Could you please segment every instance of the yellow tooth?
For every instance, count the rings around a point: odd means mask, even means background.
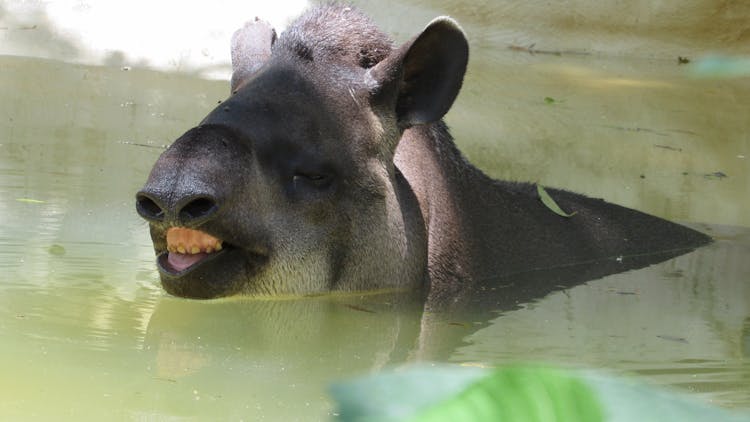
[[[208,253],[216,252],[222,249],[221,240],[198,230],[190,229],[182,227],[173,227],[168,229],[166,234],[167,246],[168,251],[176,253],[184,253],[196,254],[205,251]]]

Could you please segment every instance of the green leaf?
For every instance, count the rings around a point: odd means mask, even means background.
[[[568,218],[573,216],[578,212],[567,213],[560,208],[558,204],[557,204],[540,184],[537,184],[537,191],[542,203],[555,213],[561,216]]]
[[[451,366],[439,366],[417,365],[402,371],[386,372],[332,385],[329,391],[338,404],[339,421],[403,421],[415,415],[417,411],[429,407],[458,394],[469,385],[490,373],[488,369]]]

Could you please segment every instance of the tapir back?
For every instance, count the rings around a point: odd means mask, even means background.
[[[512,285],[523,280],[563,287],[615,273],[643,267],[686,253],[710,242],[710,237],[693,229],[638,211],[579,194],[556,189],[545,189],[555,202],[571,216],[565,217],[557,214],[543,203],[534,184],[493,180],[467,161],[456,147],[444,124],[439,123],[407,131],[397,151],[396,162],[417,194],[427,224],[432,301],[439,304],[457,301],[457,297],[478,289],[488,291],[498,284]],[[534,290],[538,295],[540,286],[535,286]]]

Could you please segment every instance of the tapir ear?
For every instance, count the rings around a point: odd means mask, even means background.
[[[399,126],[403,129],[416,125],[434,122],[442,118],[452,105],[461,87],[468,60],[468,43],[462,30],[454,20],[448,17],[439,17],[428,24],[421,34],[405,44],[369,71],[371,79],[376,85],[374,92],[374,100],[388,106],[394,106]]]
[[[233,34],[231,42],[231,58],[233,71],[231,81],[231,91],[234,92],[257,72],[268,59],[271,54],[271,48],[276,39],[276,32],[270,24],[256,17],[254,21],[248,22]]]

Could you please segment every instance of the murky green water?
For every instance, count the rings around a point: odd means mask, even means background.
[[[202,118],[228,91],[228,83],[136,69],[89,67],[21,57],[0,57],[0,330],[0,419],[107,420],[309,420],[326,419],[332,410],[325,389],[330,381],[420,359],[492,365],[521,360],[533,360],[633,374],[646,382],[673,387],[722,406],[750,408],[750,228],[750,147],[750,82],[743,80],[711,81],[688,79],[672,57],[529,54],[508,49],[508,34],[482,20],[478,11],[461,19],[472,40],[472,59],[464,91],[447,119],[461,147],[474,162],[496,177],[530,180],[583,192],[672,219],[694,223],[718,237],[716,244],[648,269],[611,276],[490,314],[423,319],[418,302],[399,296],[341,296],[278,301],[232,300],[201,302],[170,298],[160,290],[146,225],[134,213],[133,196],[164,146]],[[388,28],[403,39],[420,25],[397,21]],[[413,11],[414,21],[433,12],[429,6]]]

